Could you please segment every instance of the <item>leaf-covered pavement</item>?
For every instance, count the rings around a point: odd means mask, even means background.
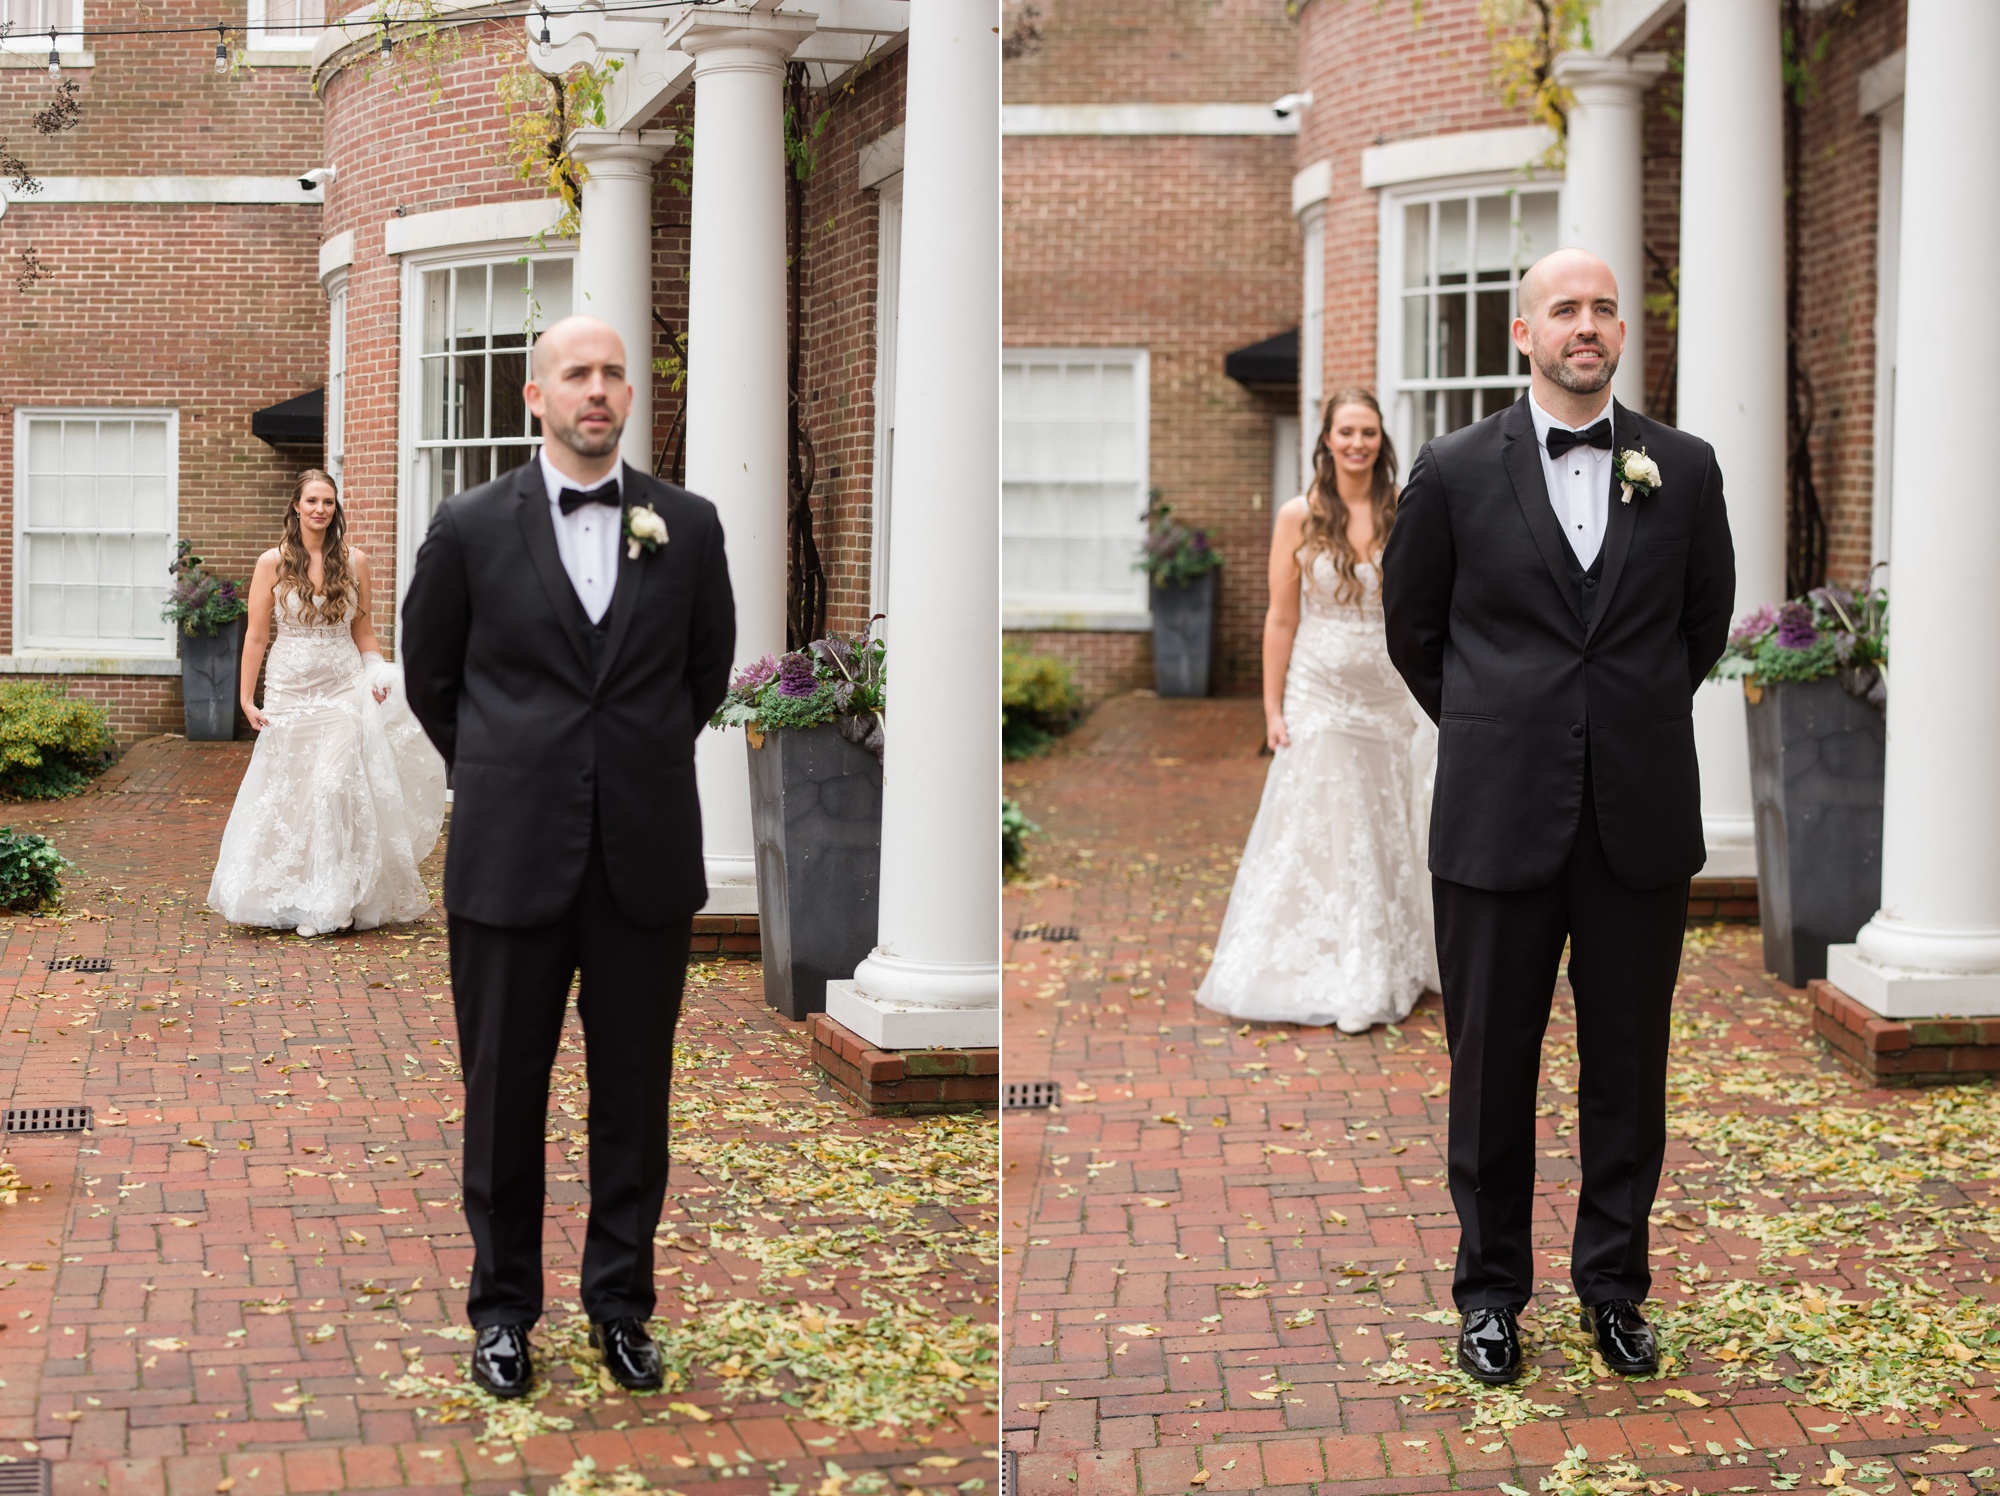
[[[1005,1118],[1006,1425],[1029,1491],[1104,1490],[1451,1488],[1569,1491],[1854,1489],[1876,1496],[1970,1496],[1997,1468],[2000,1226],[2000,1095],[1985,1087],[1870,1092],[1818,1053],[1804,997],[1765,976],[1753,927],[1691,929],[1676,1003],[1667,1176],[1654,1216],[1654,1316],[1669,1355],[1662,1377],[1637,1383],[1609,1375],[1576,1325],[1567,1254],[1577,1184],[1574,1026],[1563,994],[1550,1030],[1539,1115],[1538,1298],[1525,1319],[1532,1376],[1495,1392],[1449,1368],[1457,1321],[1448,1290],[1456,1227],[1444,1186],[1445,1051],[1434,999],[1400,1028],[1358,1039],[1285,1025],[1228,1024],[1192,1004],[1262,782],[1255,703],[1127,700],[1110,703],[1052,758],[1010,770],[1011,790],[1045,831],[1031,846],[1031,882],[1010,890],[1009,1077],[1061,1080],[1061,1111]],[[1075,942],[1036,938],[1072,926]]]

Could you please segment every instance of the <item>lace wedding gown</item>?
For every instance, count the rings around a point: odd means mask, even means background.
[[[1356,570],[1367,591],[1358,605],[1335,602],[1336,572],[1323,551],[1301,578],[1301,616],[1285,684],[1284,711],[1291,744],[1276,751],[1208,972],[1196,996],[1201,1005],[1241,1018],[1360,1029],[1372,1023],[1401,1021],[1438,980],[1426,848],[1437,735],[1387,657],[1377,569],[1364,561]]]
[[[228,822],[209,893],[209,906],[236,924],[326,932],[351,924],[362,930],[424,915],[432,903],[417,869],[439,839],[444,810],[447,774],[442,760],[407,707],[396,667],[367,667],[353,642],[350,623],[308,624],[299,620],[294,599],[279,602],[265,674],[264,711],[270,722],[259,736]],[[372,696],[371,684],[390,684],[390,696],[379,705]]]

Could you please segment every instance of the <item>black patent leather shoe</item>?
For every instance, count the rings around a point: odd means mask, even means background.
[[[483,1327],[478,1333],[471,1358],[471,1373],[476,1383],[494,1396],[504,1399],[517,1399],[526,1395],[534,1382],[527,1324]]]
[[[1507,1309],[1479,1308],[1464,1312],[1457,1350],[1457,1361],[1460,1368],[1478,1381],[1490,1385],[1502,1385],[1513,1382],[1520,1375],[1523,1360],[1515,1314]]]
[[[1594,1306],[1583,1306],[1580,1317],[1581,1328],[1593,1335],[1598,1352],[1611,1370],[1623,1376],[1652,1376],[1658,1371],[1658,1352],[1654,1334],[1635,1301],[1616,1298]]]
[[[635,1317],[624,1317],[591,1325],[590,1343],[600,1351],[605,1366],[614,1380],[629,1391],[648,1392],[659,1390],[663,1384],[663,1373],[660,1355],[642,1320]]]

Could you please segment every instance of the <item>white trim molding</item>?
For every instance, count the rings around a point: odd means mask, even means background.
[[[47,56],[45,44],[38,52],[32,45],[37,39],[29,34],[0,38],[0,69],[45,69]],[[58,43],[58,56],[61,69],[93,68],[95,64],[94,54],[88,51],[63,49]]]
[[[552,198],[496,202],[468,207],[443,209],[384,221],[384,252],[394,256],[440,249],[463,248],[522,241],[552,229],[561,218],[561,204]]]
[[[904,126],[899,124],[874,139],[863,144],[857,152],[858,186],[863,191],[878,189],[891,178],[902,173],[904,154]]]
[[[1007,136],[1296,136],[1300,125],[1296,114],[1278,117],[1269,104],[1143,104],[1097,105],[1087,104],[1003,105],[1001,133]]]
[[[1626,56],[1643,48],[1658,30],[1681,11],[1684,0],[1601,0],[1599,11],[1591,20],[1591,29],[1598,54],[1609,57]]]
[[[1129,633],[1152,632],[1153,622],[1150,613],[1052,613],[1002,612],[1002,630],[1012,632],[1120,632]]]
[[[1369,189],[1408,183],[1515,171],[1530,179],[1535,175],[1535,165],[1555,142],[1555,135],[1547,126],[1533,125],[1444,134],[1393,142],[1363,149],[1360,164],[1362,186]]]
[[[1292,180],[1291,203],[1294,217],[1299,217],[1309,209],[1325,202],[1330,198],[1332,189],[1332,159],[1328,158],[1313,163],[1297,172]]]
[[[320,206],[323,202],[322,188],[301,189],[298,176],[276,177],[231,176],[59,177],[40,177],[41,190],[12,198],[15,203],[39,205],[55,204],[178,205],[223,204]],[[0,201],[9,195],[0,190]]]
[[[1906,50],[1900,48],[1862,72],[1857,83],[1858,112],[1865,117],[1878,115],[1889,106],[1903,100],[1905,90]]]
[[[0,656],[0,675],[27,675],[178,676],[183,672],[178,657],[126,656],[107,657],[27,653]]]
[[[350,230],[335,235],[323,242],[319,252],[319,279],[323,286],[335,272],[350,267],[354,261],[355,249],[355,234]]]

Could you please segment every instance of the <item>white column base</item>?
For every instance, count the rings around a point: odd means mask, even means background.
[[[1828,947],[1828,982],[1882,1017],[1896,1018],[2000,1016],[2000,972],[1955,973],[1880,966],[1864,958],[1855,943]]]
[[[1707,860],[1698,876],[1706,878],[1755,877],[1757,873],[1754,810],[1750,783],[1746,712],[1738,681],[1708,681],[1696,691],[1693,703],[1693,722],[1701,785],[1701,811]]]
[[[710,897],[698,913],[716,915],[755,915],[759,913],[754,856],[705,855],[705,877]]]
[[[827,1015],[877,1049],[896,1050],[937,1048],[983,1048],[999,1046],[999,1013],[996,1007],[936,1007],[868,995],[859,991],[853,979],[837,979],[827,982],[826,1007]]]
[[[1708,857],[1697,877],[1707,879],[1736,878],[1755,878],[1757,874],[1754,816],[1704,814],[1703,833]]]

